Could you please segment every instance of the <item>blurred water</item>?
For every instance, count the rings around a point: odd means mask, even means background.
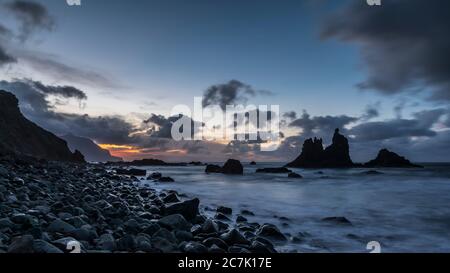
[[[260,164],[256,166],[245,165],[245,176],[228,176],[220,174],[204,174],[205,166],[173,167],[148,167],[149,173],[157,171],[176,179],[175,183],[148,183],[156,189],[173,189],[192,197],[200,198],[203,211],[207,207],[214,210],[217,206],[222,205],[233,208],[234,218],[244,208],[256,213],[254,217],[246,217],[252,222],[276,224],[283,232],[300,238],[301,242],[278,245],[277,250],[285,252],[368,252],[365,247],[369,241],[377,241],[381,243],[383,252],[450,252],[450,166],[429,165],[424,169],[377,169],[383,174],[375,175],[362,174],[368,170],[362,169],[334,170],[330,169],[318,170],[291,169],[304,176],[304,180],[288,179],[286,174],[255,174],[256,168],[277,166],[273,164]],[[321,219],[335,216],[344,216],[352,222],[352,226],[325,223]],[[280,221],[280,217],[289,218]],[[211,215],[211,211],[204,212]]]

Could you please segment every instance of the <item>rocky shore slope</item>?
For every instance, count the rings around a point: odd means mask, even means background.
[[[58,253],[69,252],[71,242],[79,242],[81,252],[131,252],[170,253],[275,253],[274,243],[287,240],[284,234],[275,226],[268,224],[249,223],[243,215],[237,217],[237,223],[221,220],[233,213],[229,208],[219,207],[214,218],[206,218],[199,208],[200,200],[186,198],[182,200],[179,194],[174,191],[159,192],[141,185],[136,177],[119,175],[102,165],[61,163],[16,158],[0,158],[0,252],[21,253]]]

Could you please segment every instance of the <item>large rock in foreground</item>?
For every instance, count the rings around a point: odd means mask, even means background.
[[[301,155],[292,162],[287,165],[287,167],[302,168],[346,168],[355,167],[355,165],[350,158],[349,145],[347,138],[340,134],[338,129],[336,129],[333,138],[332,144],[324,150],[323,148],[322,139],[307,139],[304,143]]]
[[[78,152],[72,153],[68,147],[67,143],[53,134],[47,131],[25,118],[19,110],[17,98],[12,94],[8,92],[0,90],[0,153],[5,155],[9,154],[29,156],[37,158],[55,161],[76,162],[84,162],[83,156]]]
[[[382,149],[379,153],[377,157],[373,160],[368,162],[369,163],[364,164],[364,167],[372,168],[374,167],[407,168],[418,168],[423,167],[412,163],[410,161],[403,157],[397,154],[386,149]]]

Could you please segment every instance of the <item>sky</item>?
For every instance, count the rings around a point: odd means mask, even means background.
[[[450,28],[450,4],[444,0],[401,0],[383,1],[382,6],[368,6],[364,0],[333,1],[329,0],[282,1],[158,0],[81,0],[81,6],[68,6],[65,0],[0,0],[0,87],[16,94],[21,102],[21,110],[29,119],[58,135],[70,133],[89,138],[127,160],[148,157],[155,157],[170,161],[206,160],[219,161],[232,157],[244,160],[287,161],[297,156],[305,139],[314,136],[322,137],[328,144],[336,126],[349,137],[354,161],[365,161],[374,157],[379,149],[387,147],[417,161],[450,161],[449,129],[450,125],[450,40],[447,36]],[[262,152],[260,144],[232,141],[174,141],[168,134],[174,121],[170,117],[172,107],[181,104],[193,105],[195,96],[209,99],[215,102],[279,105],[282,137],[275,152]]]

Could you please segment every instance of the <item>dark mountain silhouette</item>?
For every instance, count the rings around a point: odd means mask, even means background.
[[[63,140],[33,123],[25,118],[20,111],[18,105],[18,99],[12,94],[6,91],[0,90],[0,154],[7,155],[9,154],[29,156],[41,159],[56,161],[79,162],[84,162],[84,156],[79,152],[72,153],[68,147],[66,141]]]
[[[336,129],[333,138],[332,144],[324,150],[323,146],[322,139],[307,139],[304,143],[301,155],[292,162],[287,165],[287,167],[308,168],[347,168],[356,166],[351,160],[349,152],[349,146],[347,138],[340,134],[338,129]]]
[[[404,157],[400,156],[397,154],[386,149],[382,149],[374,160],[370,161],[369,162],[364,164],[364,167],[372,168],[375,167],[382,167],[403,168],[419,168],[423,166],[416,165],[412,163]]]
[[[103,149],[100,147],[90,139],[73,135],[74,134],[69,134],[60,137],[67,142],[69,149],[73,151],[78,150],[85,156],[86,161],[91,162],[113,162],[122,161],[122,158],[112,156],[108,150]]]

